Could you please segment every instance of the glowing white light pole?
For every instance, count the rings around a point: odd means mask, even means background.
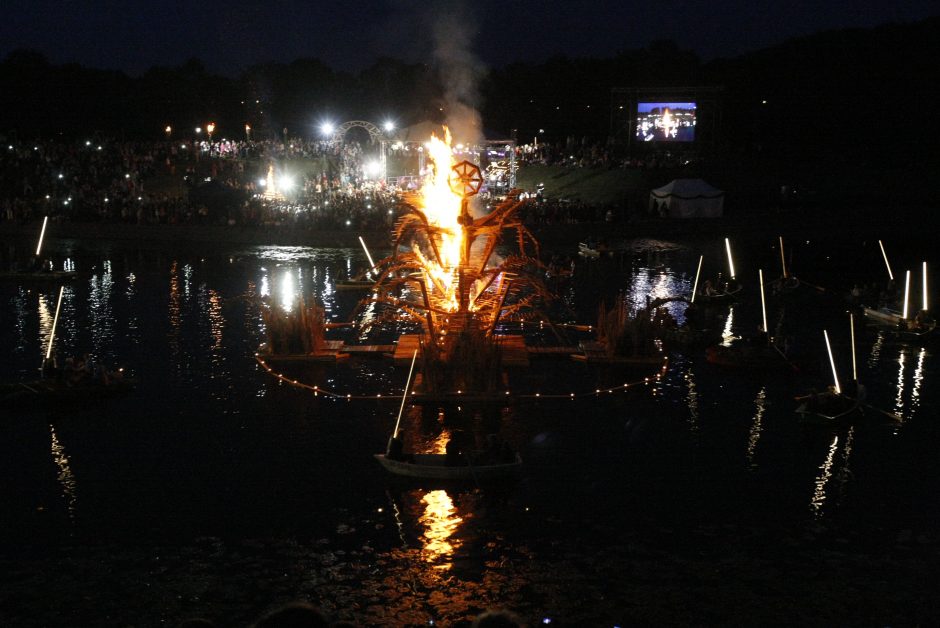
[[[760,283],[761,303],[762,311],[763,327],[763,331],[769,334],[767,322],[765,300],[764,282],[763,281],[762,269],[759,269],[759,279]]]
[[[828,334],[826,330],[824,330],[824,336],[830,361],[834,382],[834,388],[836,393],[841,395],[841,388],[839,384],[838,378],[835,365]]]
[[[886,265],[890,280],[894,280],[893,274],[882,242],[880,239],[878,242]]]
[[[731,279],[735,279],[736,275],[733,262],[730,242],[728,238],[725,238],[726,249],[728,258],[729,266],[729,271]]]
[[[852,371],[853,381],[857,381],[856,354],[855,344],[854,321],[854,316],[850,311],[850,333],[851,345],[852,367]]]
[[[416,349],[414,352],[412,361],[403,395],[402,403],[400,409],[393,434],[393,438],[398,437],[400,422],[410,386],[411,378],[416,360],[418,350]]]
[[[370,265],[370,270],[376,266],[362,237],[363,236],[359,236],[359,240],[365,252]]]
[[[43,222],[39,238],[35,255],[38,257],[40,253],[41,248],[43,241],[45,231],[47,226],[48,216],[45,216]]]
[[[64,290],[64,286],[60,286],[60,289],[57,302],[52,329],[50,333],[45,359],[47,360],[50,358],[57,324]]]
[[[700,258],[697,269],[692,293],[691,303],[694,303],[695,298],[697,291],[697,287],[698,283],[703,260],[703,255],[700,255]]]
[[[779,236],[779,242],[781,259],[782,267],[782,275],[785,280],[788,277],[785,259],[783,239],[782,236]]]
[[[910,270],[907,270],[906,273],[905,278],[904,301],[903,306],[902,319],[907,319],[909,312],[909,303],[910,281]]]
[[[927,263],[925,260],[922,264],[922,290],[923,298],[922,309],[927,312],[928,309],[928,299],[927,276]]]

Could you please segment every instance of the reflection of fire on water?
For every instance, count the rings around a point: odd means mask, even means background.
[[[445,490],[434,490],[425,494],[421,501],[425,504],[425,510],[419,521],[426,528],[422,537],[426,561],[432,563],[441,562],[434,567],[438,569],[447,570],[453,566],[449,561],[454,551],[460,545],[457,540],[449,540],[463,520],[455,514],[456,509],[452,500]]]

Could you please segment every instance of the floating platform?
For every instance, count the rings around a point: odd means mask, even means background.
[[[584,341],[580,343],[580,352],[572,354],[571,358],[577,361],[582,361],[590,363],[628,365],[644,366],[651,365],[658,365],[663,363],[665,356],[661,353],[649,355],[626,356],[614,355],[609,355],[605,344],[594,341]]]

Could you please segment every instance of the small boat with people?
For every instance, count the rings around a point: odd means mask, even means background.
[[[795,398],[799,403],[795,411],[802,423],[830,424],[849,421],[857,416],[862,410],[860,399],[845,394],[831,386],[826,391],[820,392],[813,391],[807,394]]]
[[[472,482],[481,482],[512,478],[518,475],[522,468],[522,458],[518,452],[514,452],[510,458],[501,460],[488,458],[485,452],[469,452],[454,460],[446,454],[406,454],[403,459],[396,459],[388,454],[374,454],[375,459],[388,471],[396,475],[418,479]]]
[[[26,381],[0,383],[0,401],[5,405],[15,406],[22,403],[53,403],[97,400],[122,396],[133,392],[136,387],[136,380],[125,377],[123,367],[113,371],[101,369],[96,373],[65,369],[53,372],[47,368],[43,378]]]
[[[790,360],[784,351],[774,344],[759,336],[751,339],[742,339],[728,345],[721,344],[706,347],[706,360],[710,363],[718,366],[738,369],[761,370],[781,370],[798,371],[799,367]]]
[[[734,281],[723,282],[719,280],[713,284],[710,280],[706,280],[703,285],[702,289],[696,294],[697,301],[706,304],[715,304],[730,303],[736,300],[742,289],[742,285]]]
[[[909,337],[913,339],[926,337],[932,334],[936,328],[936,320],[924,310],[920,310],[914,317],[905,318],[902,312],[886,307],[874,308],[864,307],[863,312],[866,318],[877,325],[889,327],[900,336]]]
[[[57,270],[9,270],[0,272],[0,280],[5,281],[12,281],[24,283],[58,283],[70,281],[74,279],[76,275],[76,271]]]
[[[453,433],[446,444],[444,453],[406,453],[399,432],[402,414],[409,395],[417,354],[415,349],[412,359],[395,427],[389,439],[385,453],[374,454],[374,458],[388,471],[394,475],[416,479],[481,483],[489,481],[513,478],[520,472],[522,465],[521,455],[495,434],[487,436],[487,447],[483,450],[472,450],[465,434],[459,430]]]

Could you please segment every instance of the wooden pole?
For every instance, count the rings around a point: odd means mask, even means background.
[[[42,227],[38,242],[36,251],[35,255],[38,257],[40,254],[41,248],[43,241],[48,219],[48,216],[45,216],[44,218]]]
[[[784,252],[784,247],[783,240],[782,236],[779,236],[779,242],[781,259],[782,267],[782,275],[784,279],[788,278],[787,268],[786,267],[786,262]]]
[[[498,304],[495,310],[492,323],[488,331],[487,336],[492,336],[495,332],[496,327],[498,323],[500,314],[508,292],[511,279],[505,279],[505,281],[501,281],[500,290],[498,297]]]
[[[886,266],[889,275],[889,279],[893,281],[894,279],[892,271],[885,251],[883,244],[881,240],[878,241]]]
[[[397,438],[399,430],[400,422],[406,402],[410,386],[411,379],[418,351],[417,348],[414,352],[411,365],[404,390],[402,402],[393,434],[393,438]]]
[[[700,272],[702,265],[704,255],[700,255],[699,263],[698,264],[694,283],[693,288],[691,300],[690,302],[694,304],[695,297],[697,293],[697,287],[700,275]]]
[[[833,376],[834,380],[834,386],[836,394],[841,394],[841,388],[839,384],[838,378],[833,356],[829,339],[828,334],[826,330],[824,330],[824,336],[830,361]]]
[[[433,315],[432,311],[426,283],[419,275],[417,280],[421,290],[425,307],[426,316],[426,320],[428,327],[428,336],[431,342],[434,342],[435,327],[433,320]]]
[[[60,286],[60,288],[57,302],[52,329],[50,333],[45,359],[50,359],[52,350],[53,342],[61,305],[64,290],[64,286]]]

